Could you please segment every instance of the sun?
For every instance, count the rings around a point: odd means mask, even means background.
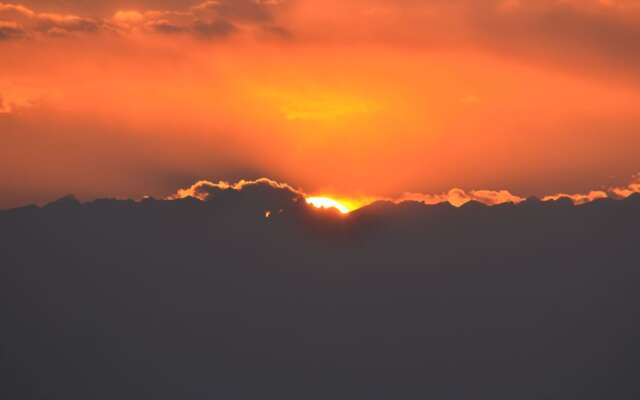
[[[344,214],[348,214],[351,210],[344,204],[334,199],[327,197],[307,197],[306,200],[307,204],[311,205],[314,207],[324,209],[329,209],[333,208],[337,209],[340,213]]]

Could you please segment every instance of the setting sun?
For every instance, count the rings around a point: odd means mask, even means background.
[[[306,199],[307,204],[311,205],[317,208],[328,209],[333,208],[337,209],[341,214],[347,214],[352,210],[344,204],[343,204],[333,199],[326,197],[310,197]]]

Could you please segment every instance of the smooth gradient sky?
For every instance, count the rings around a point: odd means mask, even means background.
[[[584,193],[627,185],[640,170],[640,4],[635,0],[296,0],[135,1],[24,0],[19,3],[0,3],[0,208],[47,201],[71,192],[82,198],[166,196],[203,178],[208,180],[270,177],[307,191],[344,197],[397,197],[414,193],[447,193],[452,187],[466,190],[505,189],[519,196]]]

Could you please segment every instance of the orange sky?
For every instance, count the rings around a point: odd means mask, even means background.
[[[265,175],[313,193],[350,197],[399,197],[406,193],[445,193],[454,187],[466,190],[506,189],[521,196],[588,192],[627,184],[640,167],[640,4],[634,0],[308,0],[126,1],[35,0],[0,4],[0,208],[45,201],[70,192],[82,198],[164,196],[201,179],[254,179]]]

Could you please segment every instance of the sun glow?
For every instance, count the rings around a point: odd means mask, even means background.
[[[340,213],[344,214],[348,214],[351,210],[348,206],[338,201],[328,197],[310,197],[306,199],[307,204],[311,205],[314,207],[322,209],[329,209],[333,208],[337,209]]]

